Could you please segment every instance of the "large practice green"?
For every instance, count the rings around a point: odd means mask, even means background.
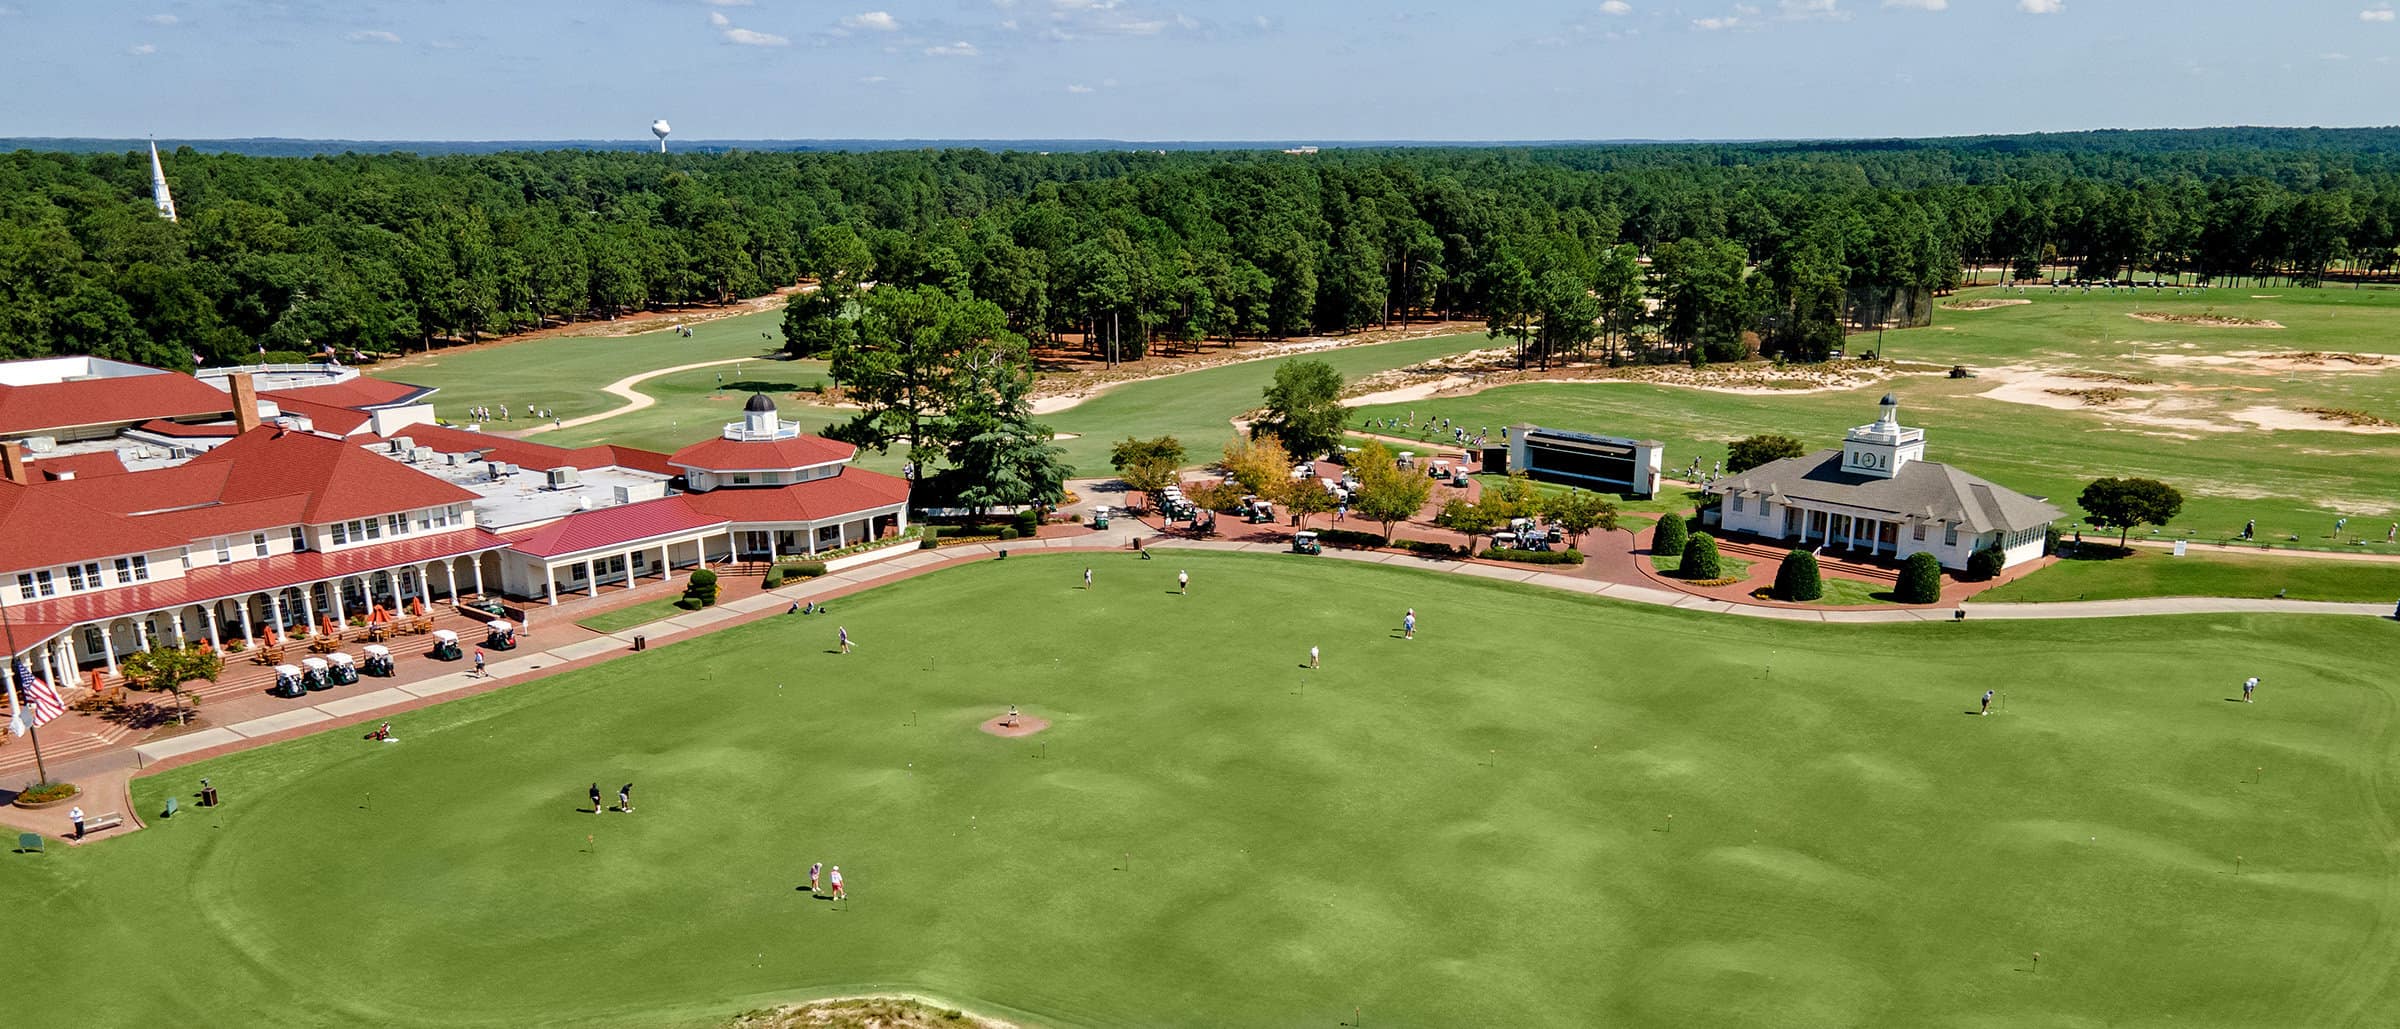
[[[700,1024],[781,998],[901,989],[1044,1024],[1334,1025],[1358,1013],[1381,1025],[2370,1025],[2400,1008],[2400,893],[2390,621],[2283,616],[1813,627],[1628,606],[1462,576],[1310,558],[1166,553],[1146,563],[1129,555],[1012,555],[838,599],[830,616],[784,616],[393,719],[401,743],[368,744],[352,726],[138,781],[143,811],[210,778],[230,800],[95,846],[0,858],[0,896],[38,974],[21,975],[0,1008],[25,1025],[350,1024],[462,1026]],[[1004,741],[975,728],[1013,703],[1056,722],[1044,734]],[[856,898],[837,905],[797,888],[815,860],[841,865]],[[589,814],[584,792],[635,783],[635,814]],[[2229,702],[2250,674],[2265,679],[2257,705]],[[1985,688],[2002,691],[2000,715],[1970,715]],[[1418,639],[1397,638],[1406,607],[1422,616]],[[859,651],[833,654],[835,626],[848,626]]]

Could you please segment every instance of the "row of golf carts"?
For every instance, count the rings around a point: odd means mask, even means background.
[[[390,649],[380,644],[365,645],[363,661],[355,661],[345,652],[305,658],[297,665],[276,665],[276,682],[269,692],[275,696],[293,698],[339,686],[355,684],[362,674],[371,677],[391,677],[396,670]],[[509,621],[495,620],[487,623],[487,635],[481,646],[493,650],[514,650],[517,646],[516,626]],[[461,660],[464,656],[460,638],[455,631],[444,629],[435,631],[431,658],[446,661]]]

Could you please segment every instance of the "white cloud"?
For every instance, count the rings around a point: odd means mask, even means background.
[[[1613,16],[1621,16],[1630,14],[1633,9],[1631,5],[1623,0],[1606,0],[1599,7],[1601,13]]]
[[[723,12],[711,11],[708,16],[711,25],[720,28],[724,28],[730,26],[730,19]]]
[[[1740,18],[1732,16],[1694,18],[1692,23],[1695,28],[1704,31],[1717,31],[1736,27],[1743,23]]]
[[[2359,11],[2358,17],[2360,21],[2374,23],[2389,23],[2394,22],[2396,17],[2395,12],[2389,4],[2379,4],[2371,8]]]
[[[890,13],[883,11],[872,11],[843,17],[839,22],[844,28],[887,32],[896,31],[901,27],[898,22]]]
[[[2346,61],[2350,59],[2346,53],[2336,51],[2334,52],[2328,52],[2318,55],[2320,60],[2335,62]]]
[[[858,80],[861,84],[872,85],[879,84],[888,81],[887,77],[882,75],[871,75],[862,77]]]
[[[396,44],[402,42],[402,38],[395,33],[385,30],[359,30],[348,33],[343,37],[348,41],[356,43]]]
[[[790,41],[788,37],[741,28],[728,28],[723,30],[723,37],[729,42],[740,45],[753,46],[781,46],[788,45]]]
[[[128,48],[128,54],[135,56],[147,56],[155,53],[157,49],[154,44],[143,43]]]
[[[1886,8],[1896,8],[1929,11],[1942,11],[1948,9],[1948,0],[1883,0],[1882,6]]]
[[[160,26],[171,26],[178,23],[179,19],[176,15],[163,13],[148,16],[143,19],[147,23]]]
[[[2062,13],[2064,6],[2064,0],[2018,0],[2017,9],[2023,13],[2032,14],[2049,14]]]
[[[1849,16],[1837,9],[1839,0],[1779,0],[1780,17],[1787,20],[1847,20]]]
[[[952,57],[976,57],[981,53],[973,44],[965,41],[960,41],[949,44],[928,47],[922,52],[929,56]]]
[[[1071,94],[1090,94],[1096,92],[1093,88],[1089,86],[1081,84],[1070,84],[1065,87],[1067,92]]]

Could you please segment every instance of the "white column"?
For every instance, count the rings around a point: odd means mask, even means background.
[[[118,667],[113,648],[113,625],[105,622],[101,624],[102,655],[109,675],[113,677],[119,674]]]
[[[625,585],[628,590],[632,589],[635,585],[634,563],[633,559],[634,551],[629,550],[624,554],[625,568]]]
[[[780,529],[771,527],[765,531],[768,538],[767,552],[768,563],[772,564],[779,559],[778,546]]]
[[[250,614],[250,595],[245,595],[240,600],[237,606],[240,616],[240,625],[246,646],[256,646],[256,641],[252,628],[252,622]]]
[[[313,590],[308,587],[312,584],[304,584],[298,589],[303,606],[304,621],[308,624],[311,636],[316,632],[318,620],[313,602]]]
[[[148,635],[144,618],[141,614],[135,614],[131,619],[137,651],[149,649]]]
[[[589,559],[584,562],[585,570],[587,574],[587,597],[597,597],[597,559]]]
[[[212,650],[221,652],[223,646],[214,602],[202,608]]]
[[[805,535],[808,554],[813,558],[817,552],[817,525],[813,522],[809,522],[802,530]]]
[[[555,566],[549,563],[544,563],[544,586],[549,606],[557,605],[557,595],[555,573]]]
[[[46,645],[39,648],[39,661],[43,677],[55,689],[63,688],[66,684],[61,682],[57,674],[52,658],[53,647]]]
[[[449,558],[441,562],[450,596],[451,603],[456,604],[459,600],[458,582],[455,573],[455,558]]]
[[[270,604],[271,625],[278,638],[288,636],[288,621],[285,613],[280,604],[280,589],[267,594]]]
[[[177,647],[181,648],[187,645],[183,621],[179,610],[170,613],[170,627]]]
[[[329,583],[329,606],[338,631],[346,628],[346,614],[341,595],[345,577],[338,577]]]
[[[471,567],[477,592],[480,598],[485,594],[485,587],[481,570],[481,554],[471,555]]]

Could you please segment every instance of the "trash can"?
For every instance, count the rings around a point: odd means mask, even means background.
[[[204,782],[201,790],[203,806],[213,807],[218,805],[218,796],[216,788]]]
[[[634,651],[639,652],[646,650],[646,635],[638,634],[633,637],[632,648]]]

